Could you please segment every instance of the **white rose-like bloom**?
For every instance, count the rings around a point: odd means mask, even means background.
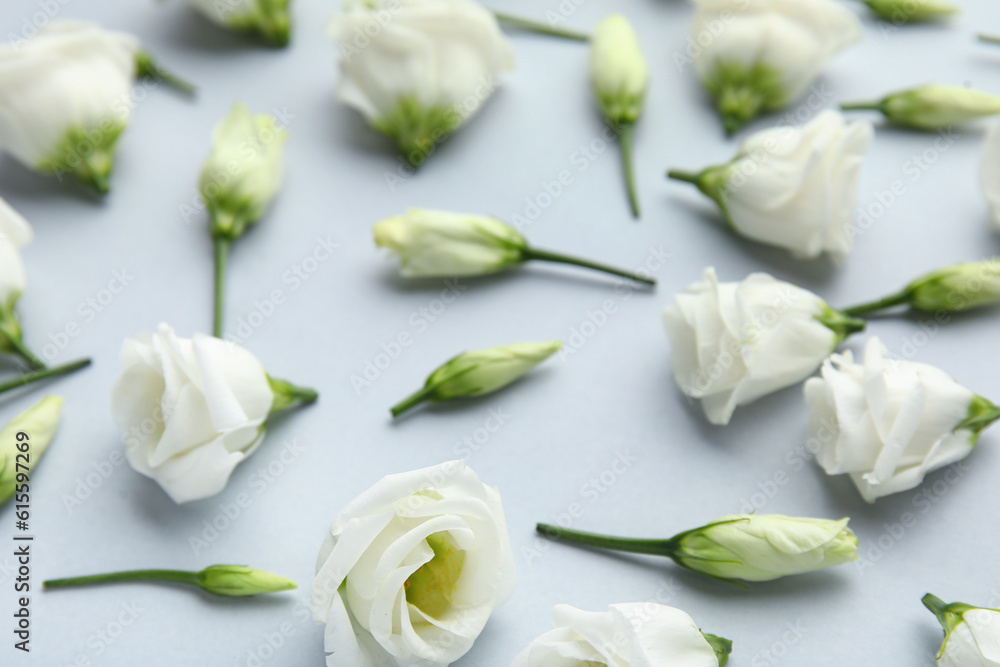
[[[731,133],[762,112],[783,107],[800,96],[834,55],[863,38],[863,31],[859,20],[851,11],[832,0],[694,0],[697,10],[692,29],[693,38],[698,48],[694,50],[694,65],[699,76],[714,96],[726,129]]]
[[[990,206],[991,220],[995,228],[1000,230],[1000,122],[996,122],[992,127],[985,140],[980,166],[980,179],[982,188]]]
[[[520,264],[527,242],[517,230],[496,218],[420,209],[412,209],[405,215],[392,217],[375,224],[374,231],[376,245],[390,250],[399,256],[402,275],[409,277],[438,277],[482,275],[501,271]]]
[[[26,274],[19,250],[31,241],[33,235],[29,223],[2,198],[0,198],[0,319],[12,310],[26,286]]]
[[[171,327],[162,323],[156,332],[126,340],[120,353],[124,371],[112,389],[112,416],[127,440],[127,458],[134,469],[155,480],[175,502],[182,503],[213,496],[222,491],[236,466],[256,451],[264,439],[266,419],[270,413],[286,408],[297,400],[311,400],[283,381],[270,378],[258,360],[244,348],[214,337],[197,334],[191,339],[179,338]]]
[[[723,425],[729,422],[736,407],[807,379],[848,334],[863,328],[864,323],[847,317],[831,308],[815,294],[762,273],[754,273],[740,283],[719,283],[713,268],[707,268],[703,280],[676,295],[676,302],[664,310],[664,324],[671,343],[674,379],[684,394],[700,400],[710,423]]]
[[[289,133],[269,114],[254,115],[243,103],[235,103],[230,113],[214,128],[212,148],[202,168],[199,181],[199,190],[212,217],[213,234],[233,240],[243,234],[247,226],[261,217],[282,184],[284,166],[283,151]]]
[[[255,33],[274,46],[286,46],[290,40],[289,0],[188,0],[188,3],[216,24],[237,31]]]
[[[702,192],[717,202],[733,229],[742,235],[760,242],[789,249],[798,257],[808,259],[827,253],[840,264],[853,246],[855,212],[857,205],[861,167],[870,148],[873,132],[871,124],[864,122],[846,123],[838,112],[825,111],[801,128],[778,127],[755,133],[743,142],[737,155],[729,164],[709,168],[697,175],[673,171],[670,176],[694,182]]]
[[[611,604],[606,612],[586,612],[567,605],[557,605],[552,612],[553,629],[537,638],[513,660],[511,667],[667,667],[718,667],[725,664],[731,649],[731,642],[701,632],[689,615],[679,609],[654,603]]]
[[[129,121],[132,109],[131,92],[137,73],[137,59],[140,54],[140,44],[133,36],[104,30],[94,23],[59,21],[50,24],[29,41],[0,48],[0,146],[26,166],[43,172],[72,174],[103,193],[107,191],[115,144]]]
[[[311,606],[315,622],[326,624],[325,645],[329,667],[443,667],[462,657],[472,646],[494,610],[511,596],[515,582],[514,563],[498,491],[485,485],[461,460],[385,478],[347,505],[334,522],[320,550]]]
[[[342,52],[338,93],[340,101],[362,113],[375,129],[393,138],[408,161],[415,166],[420,165],[442,140],[475,113],[498,86],[500,72],[514,68],[514,55],[493,14],[472,0],[353,0],[330,23],[330,35]]]
[[[889,359],[887,349],[873,336],[866,344],[863,364],[855,363],[850,352],[834,355],[822,365],[822,378],[810,378],[804,389],[809,412],[809,437],[816,450],[816,460],[829,475],[849,474],[865,500],[872,503],[879,497],[915,488],[929,472],[951,464],[969,455],[975,446],[979,433],[996,415],[996,407],[959,384],[943,371],[922,363]]]
[[[937,617],[945,631],[945,637],[937,657],[938,664],[942,667],[997,667],[1000,663],[1000,610],[974,607],[963,603],[946,604],[934,595],[926,594],[922,601]]]

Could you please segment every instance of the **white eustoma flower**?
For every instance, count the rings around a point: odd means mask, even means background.
[[[861,23],[851,11],[832,0],[694,0],[697,10],[692,29],[695,42],[694,63],[697,73],[714,97],[725,127],[731,133],[761,113],[784,107],[802,94],[833,56],[863,38]]]
[[[334,522],[320,550],[312,599],[313,620],[326,624],[325,645],[329,667],[443,667],[461,658],[472,646],[494,610],[511,596],[515,582],[514,564],[499,493],[485,484],[460,460],[420,470],[388,476],[347,505]]]
[[[26,273],[20,254],[20,249],[29,243],[33,236],[29,223],[1,197],[0,200],[0,320],[12,310],[26,286]]]
[[[501,72],[514,68],[513,49],[502,33],[493,14],[472,0],[350,0],[342,13],[331,20],[329,33],[342,52],[338,93],[339,100],[363,114],[375,129],[393,138],[408,161],[415,166],[420,165],[441,141],[477,112],[498,86]]]
[[[202,499],[221,492],[235,467],[256,451],[263,441],[267,416],[301,401],[310,402],[316,399],[315,393],[269,377],[260,363],[250,352],[230,342],[196,333],[193,339],[180,339],[171,327],[162,323],[156,332],[126,340],[120,353],[124,371],[112,389],[112,416],[126,437],[128,460],[135,470],[155,480],[178,503]]]
[[[990,206],[991,220],[995,228],[1000,229],[1000,122],[996,122],[993,126],[986,137],[980,164],[980,179],[982,188]]]
[[[707,268],[703,280],[676,295],[676,302],[664,310],[664,322],[672,349],[674,379],[684,394],[700,400],[710,423],[723,425],[728,423],[736,407],[806,379],[849,334],[863,329],[865,323],[847,317],[831,308],[815,294],[762,273],[754,273],[740,283],[719,283],[713,268]]]
[[[846,110],[878,110],[890,121],[896,124],[922,130],[940,130],[978,118],[1000,114],[1000,96],[962,86],[931,84],[891,94],[876,102],[847,103],[840,106]]]
[[[789,249],[800,258],[814,258],[825,252],[840,263],[853,246],[855,213],[857,206],[861,167],[871,145],[873,130],[868,122],[845,123],[841,114],[826,110],[802,128],[779,127],[755,133],[743,142],[736,157],[728,164],[708,168],[698,174],[670,171],[670,177],[692,183],[718,204],[731,227],[739,234],[760,242]]]
[[[214,128],[212,149],[203,165],[199,181],[199,190],[212,217],[212,234],[233,240],[242,235],[247,226],[261,217],[281,186],[284,168],[283,149],[288,137],[287,131],[278,125],[275,117],[267,114],[254,115],[243,103],[235,103],[230,113]]]
[[[0,505],[6,502],[15,492],[18,482],[18,473],[30,473],[38,464],[51,442],[58,427],[63,400],[60,396],[48,396],[16,417],[0,430]]]
[[[442,211],[412,209],[405,215],[388,218],[376,224],[374,230],[376,245],[390,250],[399,256],[402,275],[408,277],[449,277],[484,275],[510,269],[532,259],[585,267],[655,286],[655,280],[647,276],[618,269],[591,261],[530,247],[525,239],[517,230],[500,220],[492,217],[451,213]]]
[[[938,664],[942,667],[997,667],[1000,663],[1000,610],[974,607],[963,603],[947,604],[932,594],[926,594],[922,600],[925,606],[935,614],[945,631],[945,636],[937,657]]]
[[[850,352],[834,355],[822,365],[822,378],[810,378],[804,389],[809,412],[809,441],[816,449],[816,460],[829,475],[849,474],[865,501],[873,502],[880,497],[917,487],[928,473],[962,459],[971,453],[981,431],[1000,415],[1000,409],[962,386],[941,370],[922,363],[889,359],[887,349],[873,336],[866,344],[863,364],[855,363]]]
[[[561,341],[546,341],[511,344],[463,353],[448,361],[433,372],[426,381],[424,387],[392,408],[392,415],[396,416],[425,401],[441,402],[458,398],[479,396],[494,392],[514,382],[563,347]]]
[[[680,609],[653,603],[611,604],[606,612],[588,612],[566,605],[557,605],[552,612],[553,629],[537,638],[513,660],[511,667],[667,667],[719,667],[726,664],[732,645],[731,641],[702,633],[691,617]]]
[[[128,124],[132,112],[131,91],[137,72],[137,60],[141,52],[138,40],[129,35],[104,30],[92,23],[62,21],[51,23],[30,41],[0,48],[0,146],[26,166],[42,172],[73,175],[102,192],[107,192],[116,140]]]
[[[188,3],[216,24],[232,30],[257,34],[267,42],[275,46],[286,46],[290,40],[290,25],[289,8],[290,0],[188,0]]]

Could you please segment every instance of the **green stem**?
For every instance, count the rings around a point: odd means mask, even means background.
[[[689,172],[678,170],[669,170],[667,173],[668,178],[679,181],[690,183],[700,187],[701,175]]]
[[[528,31],[572,40],[585,42],[590,40],[590,36],[584,33],[556,28],[547,24],[496,11],[492,11],[498,22],[517,28]]]
[[[671,540],[653,539],[637,539],[613,537],[563,528],[546,524],[537,524],[536,529],[540,534],[548,538],[572,543],[630,553],[655,555],[671,557]]]
[[[922,598],[922,602],[926,608],[935,614],[942,626],[949,627],[949,621],[948,614],[950,605],[949,605],[935,595],[928,593]]]
[[[85,359],[58,367],[48,368],[27,373],[6,382],[0,383],[0,394],[10,390],[25,386],[38,381],[67,374],[87,366],[91,363],[91,359]]]
[[[182,92],[188,95],[194,95],[197,91],[196,86],[189,82],[180,78],[168,71],[160,67],[155,63],[150,54],[144,52],[139,54],[137,61],[137,75],[141,77],[148,77],[157,81],[161,81]]]
[[[430,399],[436,388],[432,386],[426,386],[408,397],[391,408],[391,413],[394,418],[424,402]]]
[[[214,303],[213,336],[222,338],[223,326],[226,264],[231,243],[230,239],[219,236],[213,238],[215,263],[214,270]]]
[[[567,264],[595,270],[622,277],[649,285],[657,284],[654,279],[641,276],[635,273],[622,270],[586,260],[528,247],[522,251],[523,260],[536,260]]]
[[[199,573],[195,572],[172,570],[138,570],[78,577],[49,580],[43,582],[43,588],[50,589],[92,585],[108,583],[144,581],[155,581],[177,583],[196,586],[200,586]]]
[[[6,341],[14,351],[19,356],[25,361],[32,370],[41,370],[46,368],[46,364],[27,348],[22,339],[18,336],[13,337],[7,336]]]
[[[909,298],[909,294],[904,291],[879,300],[862,304],[852,307],[840,310],[840,312],[851,317],[857,317],[901,305],[906,304]]]
[[[856,103],[848,103],[842,104],[840,108],[843,110],[869,110],[882,111],[882,104],[878,102],[858,102]]]
[[[633,138],[633,126],[629,124],[621,126],[619,133],[619,139],[621,147],[624,174],[631,210],[634,218],[640,218],[640,210],[634,180],[634,170],[632,150]]]
[[[995,44],[1000,44],[1000,36],[989,35],[981,33],[977,35],[978,40],[986,43]]]

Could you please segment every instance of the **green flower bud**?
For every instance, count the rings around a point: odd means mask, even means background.
[[[930,273],[914,281],[903,290],[907,295],[907,303],[915,309],[930,312],[944,311],[955,312],[966,310],[994,303],[1000,299],[1000,260],[992,259],[987,261],[963,263],[946,267]]]
[[[598,25],[591,43],[590,58],[590,82],[603,114],[613,125],[630,125],[637,121],[642,112],[649,83],[649,70],[636,36],[628,20],[620,14],[614,14],[607,17]]]
[[[898,125],[924,130],[938,130],[981,117],[1000,114],[1000,97],[981,91],[960,86],[933,84],[891,94],[876,103],[850,103],[841,106],[844,110],[861,109],[880,110],[889,121]]]
[[[497,391],[518,379],[560,349],[563,344],[559,341],[548,341],[537,343],[519,343],[460,354],[434,371],[426,381],[424,388],[392,408],[392,415],[396,416],[424,401],[446,401],[458,398],[479,396]]]
[[[18,416],[0,430],[0,506],[13,495],[18,484],[18,474],[31,472],[42,458],[53,438],[58,426],[63,400],[60,396],[48,396]]]
[[[189,0],[189,2],[215,23],[232,30],[254,34],[260,37],[268,44],[278,47],[288,46],[290,39],[289,0],[251,0],[234,3],[220,4],[219,0]]]
[[[778,515],[742,515],[724,517],[713,523],[677,536],[673,559],[685,568],[717,578],[729,580],[765,581],[835,566],[857,560],[857,538],[847,526],[849,519],[837,521],[805,518],[794,518]]]
[[[229,565],[212,565],[198,573],[198,585],[206,591],[216,595],[234,597],[244,597],[279,592],[297,588],[295,582],[283,577],[259,570],[243,566]]]
[[[959,12],[960,8],[952,3],[941,0],[864,0],[871,10],[882,19],[896,24],[932,21],[947,17]]]

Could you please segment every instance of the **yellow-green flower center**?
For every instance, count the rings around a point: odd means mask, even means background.
[[[437,619],[443,618],[452,605],[454,593],[464,565],[465,552],[458,547],[447,533],[436,533],[425,539],[434,553],[433,558],[410,576],[404,584],[407,602],[416,607],[429,617]]]

